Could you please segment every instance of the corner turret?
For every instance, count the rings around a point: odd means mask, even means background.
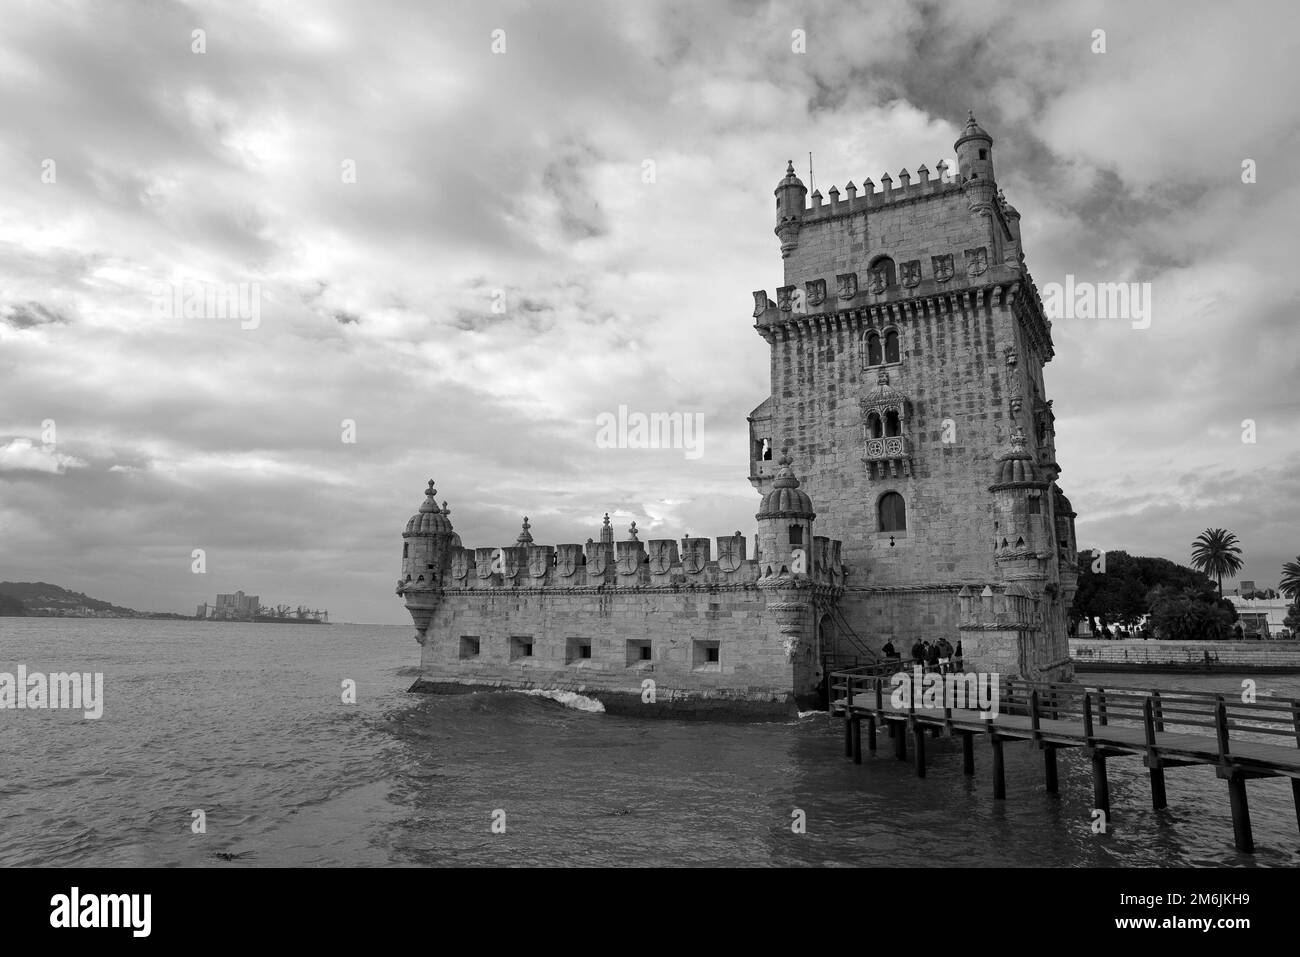
[[[791,251],[797,246],[800,227],[805,211],[807,189],[794,172],[792,161],[789,160],[785,177],[779,183],[775,191],[776,201],[776,226],[774,230],[781,242],[781,251],[783,258],[788,257]]]
[[[428,483],[424,500],[416,514],[410,518],[403,533],[402,572],[397,584],[396,593],[404,598],[417,630],[416,640],[423,643],[433,613],[440,599],[443,577],[451,550],[461,548],[461,542],[451,525],[448,507],[438,507],[436,485],[432,479]]]
[[[791,467],[793,459],[784,453],[779,461],[779,469],[771,489],[763,498],[756,518],[758,522],[758,543],[763,577],[786,574],[807,577],[812,569],[811,555],[813,544],[812,525],[815,514],[810,496],[800,488],[800,484]]]
[[[992,157],[992,137],[977,123],[971,111],[963,132],[953,145],[958,158],[958,182],[963,185],[972,180],[978,181],[995,182],[994,169]]]

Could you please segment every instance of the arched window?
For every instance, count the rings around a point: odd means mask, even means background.
[[[883,274],[885,288],[888,288],[896,286],[896,272],[894,260],[887,256],[881,256],[871,263],[870,269],[873,273],[878,272]]]
[[[874,331],[868,334],[867,341],[867,365],[872,366],[881,364],[882,358],[881,340],[879,335]]]
[[[789,525],[789,544],[793,546],[800,546],[803,544],[802,533],[803,529],[801,525]]]
[[[906,517],[905,504],[902,496],[896,492],[887,492],[880,499],[878,504],[879,522],[879,530],[883,532],[894,532],[906,530]]]
[[[868,438],[881,438],[883,435],[883,430],[881,418],[877,412],[871,412],[868,416],[867,422]]]
[[[896,410],[888,410],[885,416],[885,436],[901,436],[901,426],[899,414]]]
[[[891,329],[886,332],[884,354],[885,362],[890,363],[896,363],[900,361],[899,340],[898,331]]]
[[[403,547],[403,551],[402,556],[404,559],[409,557],[409,542],[404,542]]]

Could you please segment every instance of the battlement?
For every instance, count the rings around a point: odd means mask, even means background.
[[[574,589],[685,588],[758,585],[762,579],[799,574],[784,564],[779,567],[757,555],[749,556],[746,537],[738,532],[728,536],[667,539],[587,542],[580,544],[451,547],[440,583],[444,589]],[[840,556],[841,542],[817,536],[803,574],[810,583],[834,587],[843,585],[844,574]],[[711,552],[714,542],[717,547],[716,559]]]
[[[836,274],[834,290],[826,278],[808,279],[804,283],[777,287],[775,300],[766,290],[755,290],[753,317],[757,328],[776,325],[791,319],[853,310],[862,312],[870,325],[896,321],[898,316],[889,304],[910,300],[940,299],[930,312],[956,312],[959,307],[947,304],[949,294],[962,293],[964,309],[968,298],[974,295],[973,305],[979,305],[984,297],[979,291],[986,291],[999,302],[1010,299],[1009,287],[1025,289],[1037,307],[1036,313],[1042,315],[1042,305],[1036,289],[1021,281],[1026,277],[1020,268],[1006,264],[988,265],[986,246],[969,250],[965,271],[960,268],[952,254],[931,257],[930,263],[924,265],[921,259],[906,260],[901,264],[905,277],[902,282],[891,284],[881,283],[869,273],[851,272]]]
[[[887,172],[881,177],[880,189],[870,178],[866,178],[860,188],[850,181],[842,194],[836,186],[832,185],[825,196],[817,189],[812,193],[805,207],[801,221],[804,225],[914,200],[946,192],[961,192],[962,186],[947,174],[948,166],[943,159],[936,164],[937,176],[932,176],[931,171],[923,164],[917,168],[915,180],[906,168],[901,170],[896,185],[892,176]]]

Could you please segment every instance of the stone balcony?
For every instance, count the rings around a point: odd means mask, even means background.
[[[901,474],[910,477],[911,471],[912,444],[908,436],[887,436],[878,438],[866,438],[865,454],[862,459],[868,468],[868,473],[871,478],[897,477]]]

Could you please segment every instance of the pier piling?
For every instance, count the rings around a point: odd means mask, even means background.
[[[913,732],[915,740],[915,764],[917,777],[924,778],[926,774],[926,749],[925,741],[927,728],[913,720]]]
[[[1237,850],[1246,853],[1253,853],[1254,845],[1247,799],[1245,777],[1240,774],[1232,774],[1228,779],[1231,813],[1234,832],[1234,843]]]
[[[1102,810],[1109,819],[1110,810],[1106,763],[1106,755],[1098,750],[1094,750],[1091,756],[1093,776],[1094,794],[1094,808]]]
[[[1003,739],[996,734],[991,734],[990,739],[993,752],[993,768],[994,800],[1005,800],[1006,796],[1005,768],[1004,764]]]

